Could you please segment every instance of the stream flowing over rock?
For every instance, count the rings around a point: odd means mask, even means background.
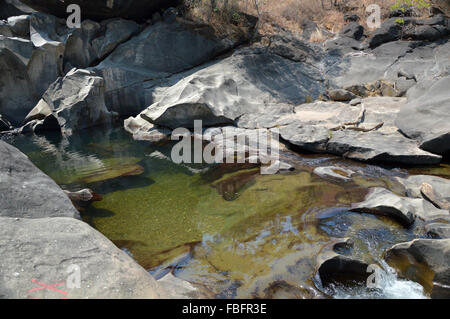
[[[397,261],[407,263],[407,267],[403,273],[406,277],[419,282],[430,289],[432,298],[440,299],[442,298],[446,299],[450,297],[450,239],[417,239],[410,242],[398,244],[389,249],[386,254],[386,260],[393,262]],[[420,278],[418,273],[413,269],[424,267],[432,271],[431,278]]]

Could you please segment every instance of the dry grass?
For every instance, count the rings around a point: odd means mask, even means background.
[[[192,14],[198,18],[202,17],[205,22],[212,22],[218,25],[231,22],[234,23],[239,19],[239,11],[260,17],[259,28],[259,32],[264,35],[274,33],[278,26],[282,27],[296,33],[302,33],[305,23],[312,21],[325,30],[335,33],[342,29],[345,24],[344,17],[347,14],[357,14],[361,19],[359,22],[366,27],[366,19],[368,16],[365,9],[372,4],[378,4],[381,8],[382,19],[386,18],[390,12],[390,8],[397,0],[227,0],[185,0],[192,4],[189,11],[196,12]],[[318,28],[311,37],[313,41],[323,41],[327,37]]]

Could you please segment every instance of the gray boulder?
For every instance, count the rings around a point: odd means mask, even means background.
[[[64,61],[74,67],[81,68],[86,68],[103,59],[109,54],[120,44],[126,41],[133,35],[137,33],[140,29],[139,25],[133,21],[121,19],[114,19],[104,21],[100,23],[88,20],[84,20],[79,28],[70,33],[65,44],[65,52]]]
[[[37,99],[33,89],[32,80],[30,79],[26,65],[11,51],[9,49],[0,47],[0,68],[2,71],[0,75],[0,82],[2,88],[0,92],[0,113],[9,119],[13,125],[20,125],[26,115],[31,109]],[[2,43],[1,38],[0,43]]]
[[[287,113],[278,118],[273,118],[272,127],[279,126],[281,138],[307,151],[322,153],[326,152],[361,161],[390,162],[404,164],[425,164],[440,163],[441,157],[424,151],[418,148],[415,141],[407,138],[400,134],[394,123],[396,115],[406,102],[405,98],[375,97],[362,99],[360,105],[356,106],[335,102],[318,102],[300,105],[294,108],[294,113]],[[343,124],[355,122],[361,116],[361,122],[358,126]]]
[[[255,48],[236,51],[232,56],[214,63],[195,72],[188,74],[174,85],[163,92],[157,102],[149,106],[141,115],[152,123],[172,128],[183,127],[191,128],[195,119],[202,119],[204,126],[210,126],[233,123],[244,115],[270,115],[275,117],[292,111],[293,105],[304,102],[309,96],[315,98],[324,92],[324,84],[317,69],[307,64],[286,59],[274,54]]]
[[[74,207],[69,199],[59,187],[56,183],[38,169],[27,157],[14,147],[0,140],[0,217],[36,218],[51,217],[69,217],[78,218],[79,214]]]
[[[115,111],[122,115],[134,115],[143,110],[147,106],[155,102],[154,94],[158,87],[172,86],[178,80],[166,82],[166,78],[176,73],[191,69],[212,59],[218,55],[234,47],[241,42],[242,38],[219,36],[210,26],[197,24],[180,19],[172,23],[160,22],[150,26],[133,38],[117,47],[102,63],[92,69],[105,79],[106,89],[106,101],[111,110]]]
[[[65,135],[71,135],[73,131],[79,130],[103,124],[111,124],[113,120],[113,115],[106,107],[104,97],[104,82],[102,78],[94,75],[92,72],[80,69],[73,69],[64,77],[59,79],[51,85],[45,93],[40,101],[27,117],[28,120],[37,119],[52,117],[56,118],[60,128]],[[51,124],[45,128],[52,128]]]
[[[17,16],[33,12],[34,10],[20,2],[20,0],[4,0],[0,1],[0,19],[6,19],[13,16]]]
[[[364,202],[358,203],[352,205],[351,211],[388,216],[398,221],[407,227],[411,226],[414,222],[415,218],[419,218],[425,221],[429,221],[443,217],[448,217],[448,211],[439,209],[433,206],[432,204],[425,200],[421,199],[402,197],[398,196],[386,189],[382,188],[372,188],[366,197]]]
[[[358,23],[356,22],[352,22],[348,24],[341,30],[340,34],[343,36],[349,37],[355,39],[355,40],[359,40],[363,37],[364,33],[364,27]]]
[[[168,298],[165,292],[143,268],[134,262],[132,258],[118,248],[109,240],[85,223],[72,218],[61,218],[21,219],[0,217],[0,253],[2,257],[0,264],[0,297],[11,299],[27,299],[31,298],[44,299],[101,299],[138,298]],[[43,284],[52,285],[59,291],[49,289],[41,289]],[[78,274],[80,280],[78,289],[76,279]]]
[[[323,247],[317,256],[316,263],[316,275],[320,281],[322,287],[326,289],[329,286],[335,284],[346,284],[365,283],[370,273],[367,271],[369,264],[363,261],[347,256],[336,253],[336,249],[341,248],[352,248],[353,244],[352,240],[348,238],[341,239],[335,239],[330,243]]]
[[[423,285],[426,289],[431,290],[431,297],[437,299],[442,298],[446,299],[450,297],[450,239],[417,239],[410,242],[402,243],[395,245],[385,253],[385,257],[388,262],[395,265],[398,264],[401,268],[402,274],[411,280],[417,281]],[[426,272],[423,268],[427,269],[431,276],[420,276]],[[401,265],[406,263],[406,267]]]
[[[443,154],[450,151],[450,92],[449,90],[450,76],[446,76],[434,82],[428,90],[422,96],[415,98],[409,100],[408,104],[403,107],[399,113],[396,120],[396,124],[403,133],[407,136],[418,141],[421,148],[430,152],[438,154]]]
[[[433,238],[442,239],[446,239],[450,238],[450,224],[440,223],[430,223],[425,226],[425,230],[428,236],[430,236]]]

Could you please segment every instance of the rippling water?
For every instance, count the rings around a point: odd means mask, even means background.
[[[383,262],[382,255],[384,250],[396,243],[413,239],[417,235],[387,218],[348,212],[349,204],[363,200],[369,186],[384,186],[396,191],[396,185],[390,175],[408,174],[405,170],[387,169],[350,162],[327,156],[302,156],[290,155],[296,166],[296,172],[269,176],[260,175],[258,167],[227,165],[176,165],[168,159],[172,144],[153,146],[133,141],[122,129],[105,130],[99,129],[78,134],[66,139],[55,136],[18,137],[10,141],[29,156],[34,163],[65,189],[73,191],[88,187],[101,194],[104,200],[92,204],[82,212],[83,219],[101,232],[134,258],[158,279],[171,270],[177,276],[203,287],[212,296],[223,298],[316,298],[331,295],[337,298],[391,298],[426,297],[422,287],[415,283],[398,279],[393,270]],[[351,237],[355,243],[352,254],[365,262],[379,264],[385,271],[381,292],[359,287],[334,287],[332,292],[323,289],[315,282],[316,258],[323,247],[333,239]],[[342,165],[365,174],[347,183],[332,182],[313,175],[312,170],[316,165]],[[444,168],[433,168],[441,173]]]

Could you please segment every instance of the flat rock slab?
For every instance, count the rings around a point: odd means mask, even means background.
[[[423,164],[439,164],[442,157],[422,150],[418,148],[416,142],[406,138],[399,133],[384,134],[384,133],[375,131],[369,132],[343,131],[338,131],[333,133],[332,137],[328,142],[327,147],[327,151],[334,154],[341,155],[347,158],[363,161],[390,162],[393,163],[418,165]]]
[[[102,235],[85,223],[71,218],[58,218],[27,219],[5,218],[1,217],[0,222],[0,253],[2,257],[0,263],[0,298],[72,299],[89,298],[155,298],[166,297],[164,292],[150,275],[130,257]],[[57,292],[51,289],[31,290],[35,288],[43,288],[42,284],[51,285],[59,284],[56,288],[66,293]],[[69,283],[76,283],[76,277],[70,277],[71,274],[80,275],[80,288],[72,288]]]
[[[448,216],[448,211],[442,210],[435,207],[430,203],[422,199],[414,198],[400,197],[386,189],[382,188],[372,188],[366,197],[364,202],[358,203],[352,205],[351,211],[367,213],[387,216],[395,219],[407,227],[411,226],[414,222],[416,217],[426,221]]]
[[[7,217],[32,218],[55,217],[68,217],[79,218],[79,214],[74,207],[69,199],[55,182],[42,172],[29,160],[27,156],[14,147],[0,140],[0,217]]]
[[[406,102],[406,98],[384,97],[370,97],[361,100],[361,105],[354,106],[337,102],[318,102],[300,105],[294,108],[294,113],[284,115],[278,118],[273,118],[272,126],[280,126],[280,134],[282,138],[306,151],[325,153],[330,153],[361,161],[389,162],[403,164],[435,164],[440,162],[441,156],[429,153],[420,149],[415,140],[409,139],[400,134],[394,122],[397,114]],[[382,127],[376,130],[367,132],[354,130],[355,126],[347,125],[345,129],[335,129],[346,123],[351,123],[357,120],[363,109],[362,121],[356,129],[371,129],[382,123]]]

